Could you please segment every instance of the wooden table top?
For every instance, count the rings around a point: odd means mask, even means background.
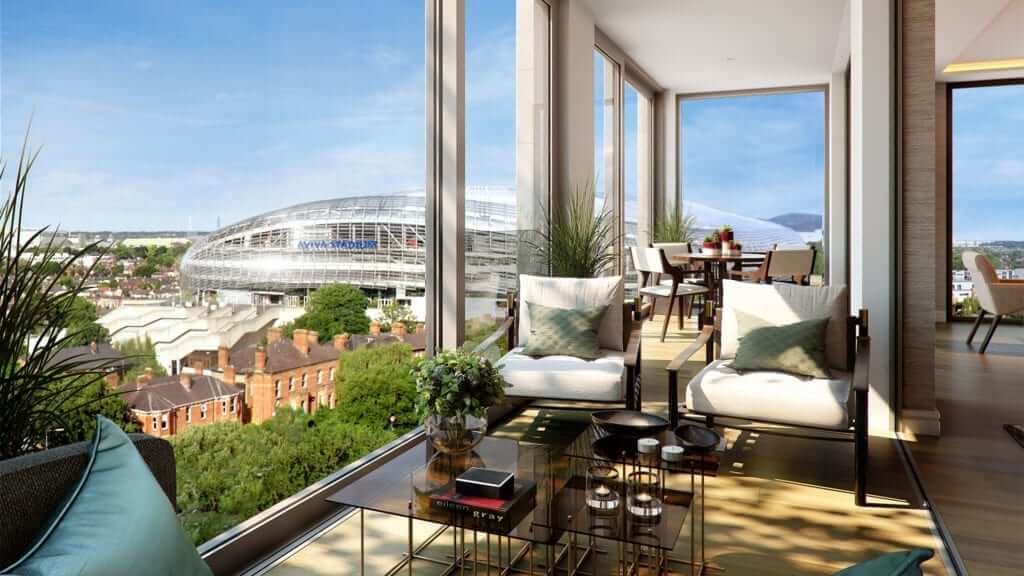
[[[743,261],[747,262],[760,261],[765,259],[765,254],[745,253],[738,255],[708,255],[698,252],[693,253],[672,255],[668,260],[673,263],[684,263],[696,261]]]

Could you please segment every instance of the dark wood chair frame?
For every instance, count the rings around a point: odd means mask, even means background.
[[[669,291],[671,295],[666,297],[644,294],[640,296],[641,302],[644,296],[650,297],[650,308],[652,318],[658,298],[668,298],[668,307],[661,334],[661,341],[664,342],[670,322],[675,301],[679,301],[677,313],[679,329],[684,329],[685,317],[691,317],[694,306],[694,302],[697,297],[704,299],[707,295],[707,291],[693,294],[678,295],[676,293],[680,285],[688,283],[694,277],[694,272],[681,265],[676,265],[669,262],[663,249],[660,253],[662,268],[667,271],[663,273],[637,270],[640,280],[639,287],[646,287],[650,284],[659,285],[662,274],[670,277],[672,282]],[[702,324],[703,315],[698,315],[698,322]],[[638,305],[635,310],[643,310]]]
[[[729,270],[729,276],[731,279],[738,280],[750,279],[756,282],[761,282],[770,284],[777,280],[767,274],[770,269],[772,256],[776,249],[775,248],[765,253],[765,259],[757,268],[749,270],[739,269]],[[794,276],[791,282],[798,285],[809,285],[818,256],[818,252],[814,246],[809,246],[812,253],[812,259],[809,273],[805,276]],[[790,281],[782,280],[784,282],[790,283]]]
[[[642,391],[640,374],[641,358],[641,324],[635,303],[627,300],[623,305],[623,325],[624,359],[626,387],[624,401],[625,409],[641,411],[642,399]],[[521,307],[519,305],[518,292],[512,292],[506,297],[507,316],[504,322],[486,339],[474,348],[474,352],[482,352],[496,345],[502,338],[506,338],[508,351],[518,346],[518,336]],[[565,401],[565,399],[555,398],[533,397],[542,400]],[[607,403],[593,400],[586,400],[587,403]],[[614,405],[621,402],[606,402]]]
[[[858,316],[847,317],[847,343],[848,365],[852,367],[852,378],[854,410],[853,425],[846,431],[838,431],[847,435],[855,445],[855,480],[854,485],[855,503],[859,506],[866,506],[866,491],[868,456],[868,403],[870,352],[870,338],[868,330],[868,311],[861,309]],[[721,308],[717,308],[713,319],[707,322],[694,342],[669,362],[666,368],[668,372],[668,400],[671,424],[674,429],[680,421],[678,379],[679,371],[701,348],[705,348],[705,360],[707,364],[719,358],[721,343]],[[838,432],[832,429],[763,420],[755,420],[741,415],[707,414],[687,408],[686,417],[692,416],[703,417],[708,426],[714,426],[716,417],[766,424],[832,432]],[[740,429],[751,429],[742,425],[729,425],[725,427]],[[774,431],[762,429],[758,432],[772,433]]]

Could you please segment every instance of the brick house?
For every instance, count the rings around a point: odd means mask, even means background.
[[[119,389],[123,394],[123,398],[140,424],[144,433],[161,437],[173,436],[192,426],[228,421],[241,422],[244,411],[244,391],[239,387],[205,373],[201,365],[196,365],[192,373],[184,372],[175,376],[153,378],[150,369],[135,382],[122,385]]]
[[[238,350],[231,350],[222,346],[218,351],[218,367],[235,381],[242,380],[245,389],[246,421],[261,423],[273,417],[278,407],[287,406],[312,414],[320,406],[334,407],[336,400],[334,378],[339,352],[346,347],[347,336],[337,335],[330,344],[320,344],[318,332],[301,329],[294,330],[292,339],[282,337],[280,328],[272,327],[267,330],[267,346],[251,346]]]
[[[121,385],[123,378],[131,363],[126,356],[115,349],[108,343],[92,342],[87,346],[67,347],[60,350],[49,360],[49,365],[70,365],[75,368],[70,373],[81,373],[102,374],[105,381],[110,388],[115,388]]]

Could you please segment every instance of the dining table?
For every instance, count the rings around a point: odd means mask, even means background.
[[[708,254],[701,252],[693,252],[685,254],[675,254],[668,258],[670,264],[681,267],[688,265],[702,265],[705,285],[707,286],[714,301],[714,307],[708,307],[706,317],[710,318],[711,309],[721,307],[724,299],[723,284],[721,280],[727,278],[729,265],[761,264],[767,256],[763,253],[717,254]]]

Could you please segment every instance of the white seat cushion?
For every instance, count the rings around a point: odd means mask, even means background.
[[[587,360],[566,356],[550,356],[535,358],[521,354],[523,348],[519,347],[508,352],[499,362],[501,374],[511,387],[506,390],[508,396],[572,400],[617,401],[624,399],[624,352],[602,349],[602,357],[595,360]]]
[[[850,423],[851,378],[849,373],[833,370],[831,379],[806,378],[778,372],[755,372],[739,373],[729,367],[729,360],[716,360],[707,366],[689,382],[686,392],[686,405],[688,409],[707,414],[731,416],[747,419],[840,430],[846,430]]]
[[[709,293],[709,288],[702,286],[683,283],[677,286],[676,291],[676,296],[689,296]],[[672,292],[671,285],[667,285],[659,284],[660,285],[644,287],[639,290],[641,294],[659,297],[665,297],[670,296]]]

